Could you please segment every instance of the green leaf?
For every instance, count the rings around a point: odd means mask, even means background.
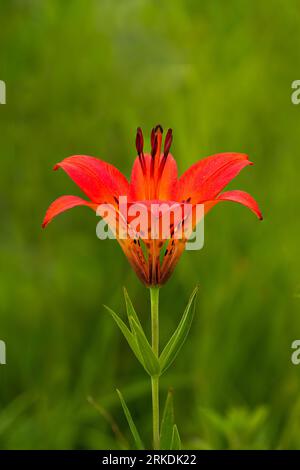
[[[104,306],[106,309],[110,314],[115,321],[128,343],[135,355],[139,361],[143,366],[144,368],[144,364],[143,361],[135,335],[132,333],[126,325],[120,318],[112,309],[105,305]]]
[[[181,442],[177,426],[174,423],[172,437],[171,450],[181,450]]]
[[[144,446],[140,437],[139,433],[133,420],[130,412],[122,395],[120,391],[117,388],[116,392],[117,391],[120,401],[130,429],[135,442],[136,448],[139,450],[143,450]]]
[[[137,314],[134,308],[131,300],[125,287],[123,287],[124,296],[126,305],[126,309],[128,318],[129,321],[130,317],[133,317],[137,324],[142,328],[142,326],[139,319]]]
[[[141,327],[136,322],[133,317],[130,317],[130,322],[131,328],[135,335],[139,348],[143,361],[145,369],[150,376],[155,376],[159,375],[160,371],[160,367],[158,359],[154,353]]]
[[[195,301],[196,295],[198,291],[198,285],[193,291],[191,295],[188,303],[183,315],[177,328],[162,352],[159,359],[162,374],[171,364],[174,360],[185,341],[190,329],[192,322],[194,314],[195,308]]]
[[[135,309],[134,308],[130,298],[127,291],[125,287],[123,287],[124,294],[128,319],[132,333],[135,335],[135,331],[132,327],[131,320],[130,320],[132,317],[137,324],[140,330],[146,341],[148,341],[144,332],[143,328],[141,324],[138,316]]]
[[[173,396],[173,390],[169,390],[166,401],[164,410],[161,424],[160,439],[160,445],[162,450],[170,450],[171,448],[173,432],[174,420]]]

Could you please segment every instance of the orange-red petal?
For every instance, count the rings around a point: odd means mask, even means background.
[[[215,202],[223,201],[227,201],[236,202],[241,204],[248,208],[262,221],[263,217],[259,207],[257,203],[253,197],[248,193],[243,191],[237,190],[232,190],[223,193],[218,196],[215,200]]]
[[[126,178],[117,168],[110,164],[93,157],[80,155],[76,155],[67,158],[55,165],[54,169],[62,168],[68,175],[91,200],[96,203],[107,203],[116,204],[116,200],[121,195],[127,195],[129,187],[129,184]]]
[[[238,153],[221,153],[206,158],[191,166],[180,178],[178,184],[177,200],[183,201],[187,200],[192,203],[200,203],[209,200],[214,199],[235,176],[246,166],[252,164],[248,159],[247,155]]]
[[[174,200],[176,196],[177,192],[178,173],[177,166],[176,162],[172,155],[169,153],[167,157],[166,161],[161,177],[159,184],[158,198],[163,201]]]
[[[45,228],[47,224],[51,222],[52,219],[61,213],[74,207],[83,205],[88,206],[96,210],[97,205],[76,196],[66,195],[58,198],[49,206],[46,212],[42,225],[43,228]]]
[[[151,181],[150,172],[151,174],[151,162],[152,158],[150,154],[144,154],[145,168],[145,173],[143,172],[139,157],[136,158],[133,165],[131,176],[129,194],[129,201],[136,201],[148,199],[151,199],[151,185],[158,183],[158,191],[155,198],[165,201],[174,199],[176,195],[177,183],[177,165],[175,160],[171,154],[168,155],[160,180],[160,182],[155,181]],[[164,158],[161,154],[160,161]]]

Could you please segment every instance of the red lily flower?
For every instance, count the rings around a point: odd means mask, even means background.
[[[143,150],[144,144],[142,130],[138,128],[136,138],[137,156],[133,166],[130,183],[119,170],[112,165],[93,157],[79,155],[71,156],[54,166],[54,171],[61,167],[88,197],[88,201],[76,196],[67,195],[58,198],[48,207],[42,226],[44,227],[56,216],[62,212],[75,206],[84,205],[96,210],[99,204],[109,204],[113,206],[119,215],[119,196],[127,196],[129,204],[136,202],[144,202],[148,207],[153,202],[166,202],[171,206],[175,202],[181,204],[191,204],[193,208],[198,204],[203,204],[205,214],[220,201],[230,201],[237,202],[247,207],[256,214],[258,218],[262,220],[262,215],[256,202],[251,195],[243,191],[233,190],[221,193],[225,186],[245,167],[252,164],[248,159],[247,155],[238,153],[221,153],[206,158],[194,164],[178,179],[177,174],[177,166],[173,156],[169,153],[172,141],[172,132],[170,128],[166,135],[163,152],[161,151],[163,130],[160,125],[151,131],[151,154],[145,154]],[[161,285],[165,283],[173,271],[175,266],[185,247],[187,238],[176,239],[172,230],[169,240],[148,238],[143,240],[144,247],[142,247],[141,237],[137,239],[116,237],[124,252],[139,278],[146,286]],[[162,260],[160,253],[165,250]],[[193,219],[194,225],[199,221]],[[129,224],[128,219],[124,223]]]

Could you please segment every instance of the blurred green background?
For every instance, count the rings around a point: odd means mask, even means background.
[[[148,445],[151,440],[150,384],[115,325],[102,306],[103,302],[125,315],[121,288],[125,284],[149,332],[149,303],[147,290],[138,282],[116,241],[99,241],[94,234],[97,220],[91,211],[79,207],[57,219],[43,232],[40,225],[48,204],[61,194],[81,194],[76,185],[62,172],[52,173],[53,164],[72,154],[94,155],[117,165],[128,177],[135,154],[134,142],[136,126],[142,126],[148,139],[151,128],[158,123],[174,129],[173,151],[181,173],[196,160],[219,151],[247,152],[256,165],[243,171],[229,187],[249,191],[259,202],[266,218],[261,224],[246,208],[230,203],[219,204],[206,218],[204,250],[185,253],[169,283],[161,290],[161,345],[175,328],[192,289],[197,282],[201,286],[196,316],[190,336],[174,365],[161,380],[161,400],[170,385],[175,389],[176,418],[185,448],[300,448],[300,366],[291,365],[291,342],[300,338],[299,219],[299,142],[300,108],[291,103],[291,82],[299,78],[300,17],[298,0],[249,1],[149,0],[98,0],[76,1],[0,0],[0,78],[7,84],[7,105],[0,105],[1,221],[0,338],[7,343],[7,365],[0,365],[0,449],[123,448],[125,440],[115,436],[105,414],[116,420],[126,441],[131,438],[114,388],[120,387]],[[86,400],[89,396],[102,407],[100,413]]]

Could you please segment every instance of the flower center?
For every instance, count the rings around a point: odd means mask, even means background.
[[[159,191],[160,183],[164,170],[169,153],[172,142],[172,129],[168,129],[164,143],[164,150],[162,155],[161,153],[163,130],[162,125],[158,125],[152,129],[151,136],[151,161],[149,166],[147,163],[144,153],[144,140],[142,131],[140,127],[138,127],[136,137],[136,147],[140,163],[144,178],[146,191],[146,197],[149,199],[159,199]]]

